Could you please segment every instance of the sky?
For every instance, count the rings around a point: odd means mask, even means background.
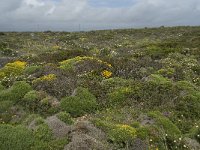
[[[0,0],[0,31],[44,31],[48,30],[59,31],[68,31],[91,30],[105,29],[124,28],[139,28],[148,27],[171,26],[186,26],[188,25],[193,26],[200,25],[200,0]]]

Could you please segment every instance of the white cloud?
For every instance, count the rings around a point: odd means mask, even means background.
[[[89,25],[93,25],[93,28],[117,26],[123,26],[134,25],[135,27],[154,26],[169,25],[167,26],[176,25],[200,25],[200,20],[197,18],[200,18],[200,1],[198,0],[135,0],[134,4],[127,7],[95,7],[90,5],[89,0],[1,0],[0,5],[0,30],[4,30],[11,25],[17,29],[21,27],[21,29],[28,30],[33,27],[39,24],[41,27],[41,29],[46,29],[50,27],[55,30],[73,28],[74,24],[83,24],[85,27]],[[114,1],[110,0],[110,2],[114,3]],[[118,2],[121,0],[117,0]]]

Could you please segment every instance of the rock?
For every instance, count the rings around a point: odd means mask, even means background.
[[[71,126],[67,126],[65,123],[60,120],[55,116],[50,116],[52,117],[48,117],[45,121],[45,122],[49,127],[52,131],[53,132],[53,136],[56,138],[61,138],[65,137],[72,131],[72,127]]]
[[[74,129],[75,130],[79,132],[85,133],[86,134],[90,136],[95,138],[96,139],[100,140],[104,140],[106,137],[105,133],[100,130],[101,129],[96,128],[93,124],[88,121],[79,121],[81,122],[77,122]]]
[[[189,148],[187,149],[194,150],[200,150],[200,144],[194,139],[188,138],[184,138],[185,145]]]
[[[70,133],[71,141],[68,145],[66,145],[64,150],[106,150],[108,149],[107,146],[108,145],[105,139],[106,139],[105,133],[100,130],[101,129],[96,128],[93,124],[88,121],[77,121],[77,123],[75,124],[71,134]]]
[[[74,133],[73,133],[72,137],[71,141],[72,140],[69,144],[65,146],[64,150],[107,150],[107,149],[101,142],[90,136],[86,134],[82,133],[76,133],[78,132]]]
[[[131,146],[128,148],[131,150],[148,150],[148,146],[147,143],[146,143],[140,139],[138,138],[136,138],[132,144],[131,142]]]
[[[138,120],[141,124],[143,126],[147,125],[151,125],[155,123],[155,121],[151,118],[146,115],[140,115],[138,119]]]

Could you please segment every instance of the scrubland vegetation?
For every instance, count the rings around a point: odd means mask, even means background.
[[[87,32],[50,32],[20,33],[14,32],[0,33],[0,150],[6,150],[109,150],[200,150],[200,27],[169,27],[154,28],[95,31]]]

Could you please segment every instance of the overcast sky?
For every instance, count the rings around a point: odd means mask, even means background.
[[[84,30],[104,29],[119,28],[127,28],[131,27],[135,28],[142,27],[155,27],[164,25],[165,26],[196,25],[200,25],[200,0],[0,0],[0,31],[23,31],[46,30],[53,30],[78,31],[79,29]]]

